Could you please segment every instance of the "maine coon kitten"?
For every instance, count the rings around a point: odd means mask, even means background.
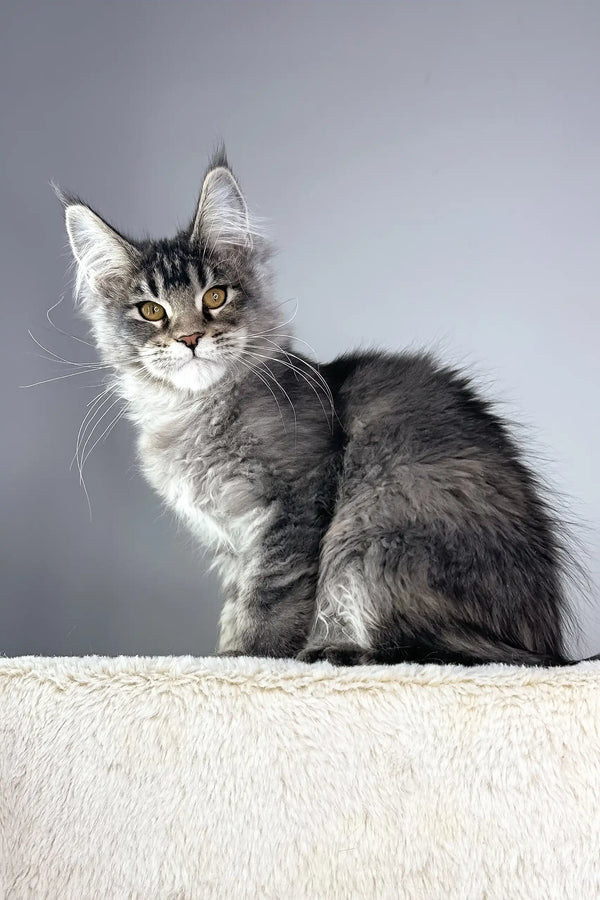
[[[561,577],[561,551],[556,526],[504,425],[461,375],[424,354],[355,353],[320,366],[295,349],[280,305],[274,300],[267,242],[252,228],[244,198],[222,151],[208,169],[193,222],[174,238],[155,242],[128,240],[77,199],[64,197],[67,230],[78,267],[78,293],[104,362],[113,365],[117,386],[139,431],[138,454],[145,475],[164,500],[214,552],[225,595],[218,652],[331,661],[340,664],[413,660],[433,662],[555,664],[565,663],[561,624],[567,612]]]

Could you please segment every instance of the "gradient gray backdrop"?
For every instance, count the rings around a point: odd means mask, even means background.
[[[253,210],[269,219],[279,242],[279,296],[298,299],[297,330],[325,360],[359,343],[395,348],[436,344],[448,359],[469,364],[510,415],[527,425],[525,437],[543,473],[561,494],[578,529],[582,557],[592,576],[592,605],[585,606],[582,651],[600,650],[599,536],[600,532],[599,426],[600,142],[600,4],[575,2],[324,2],[68,2],[3,2],[0,17],[1,238],[0,242],[2,435],[0,463],[2,580],[0,653],[209,653],[215,647],[219,593],[202,555],[161,506],[135,470],[132,429],[123,423],[90,456],[86,476],[93,514],[90,522],[85,496],[69,466],[79,425],[99,377],[79,376],[24,390],[18,386],[71,371],[41,359],[26,330],[67,359],[93,361],[93,350],[53,331],[45,320],[46,309],[67,294],[54,319],[66,332],[85,333],[72,308],[62,212],[48,185],[50,178],[86,198],[118,226],[133,234],[169,235],[192,214],[208,152],[222,136]]]

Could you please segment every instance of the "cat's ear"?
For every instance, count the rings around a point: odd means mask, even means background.
[[[77,292],[86,281],[91,288],[101,293],[109,293],[120,288],[132,274],[139,256],[139,251],[88,207],[78,202],[65,204],[65,215],[66,228],[73,254],[77,263]]]
[[[252,248],[252,236],[253,232],[246,203],[241,190],[227,163],[224,152],[220,152],[216,160],[209,169],[205,177],[191,233],[192,242],[218,254],[233,250],[246,250]]]

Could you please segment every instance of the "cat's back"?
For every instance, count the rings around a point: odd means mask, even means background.
[[[516,457],[516,449],[503,423],[462,372],[444,365],[429,353],[392,353],[373,351],[346,353],[320,368],[332,391],[338,416],[348,439],[357,438],[387,440],[430,459],[486,451]]]
[[[551,561],[557,545],[553,515],[538,489],[538,481],[522,458],[521,451],[505,425],[462,373],[444,366],[429,354],[355,353],[341,357],[321,370],[330,382],[345,439],[340,492],[354,518],[360,513],[363,523],[377,522],[380,531],[406,533],[406,522],[420,522],[429,540],[436,530],[457,530],[478,530],[498,534],[497,545],[512,560],[510,546],[540,547],[540,558]]]

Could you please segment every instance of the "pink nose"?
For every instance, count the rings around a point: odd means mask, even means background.
[[[190,348],[194,349],[202,336],[200,332],[196,332],[189,335],[184,335],[177,338],[177,341],[182,342]]]

